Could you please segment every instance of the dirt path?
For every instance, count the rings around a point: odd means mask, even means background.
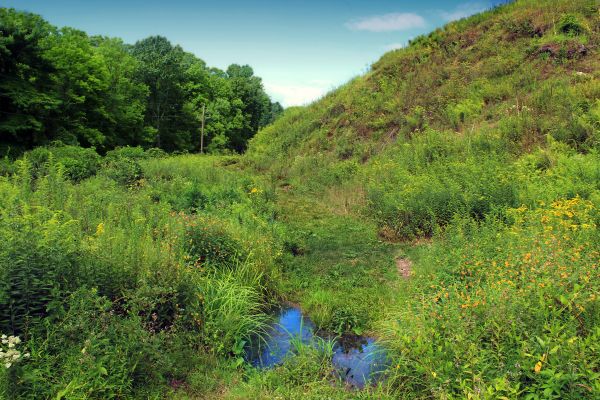
[[[406,279],[410,278],[412,271],[412,261],[407,258],[397,258],[396,260],[396,264],[397,270],[399,275],[405,279]]]

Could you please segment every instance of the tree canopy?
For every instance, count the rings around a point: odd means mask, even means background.
[[[55,141],[95,148],[101,152],[125,145],[162,148],[167,151],[195,151],[200,148],[201,109],[205,108],[205,145],[210,152],[244,151],[248,140],[262,127],[272,122],[283,110],[280,104],[272,102],[264,90],[261,78],[257,77],[250,66],[233,64],[225,71],[210,67],[202,60],[161,36],[151,36],[130,46],[117,38],[90,36],[82,31],[66,27],[59,30],[37,15],[0,7],[0,150],[9,148],[26,149]]]

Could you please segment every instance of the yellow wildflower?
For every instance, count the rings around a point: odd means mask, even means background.
[[[97,227],[95,235],[96,234],[98,236],[104,233],[104,225],[103,223],[99,223]]]

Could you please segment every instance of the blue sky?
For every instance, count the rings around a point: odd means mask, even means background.
[[[128,44],[150,35],[160,34],[205,60],[208,65],[225,69],[230,63],[249,64],[263,80],[267,93],[286,106],[305,104],[367,70],[371,64],[387,51],[401,46],[417,35],[428,32],[445,23],[488,8],[497,0],[406,1],[398,0],[324,0],[284,1],[264,0],[254,1],[232,0],[225,1],[147,0],[106,0],[102,1],[80,0],[3,0],[2,5],[40,14],[54,25],[75,27],[92,34],[122,37]]]

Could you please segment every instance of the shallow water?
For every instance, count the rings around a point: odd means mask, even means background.
[[[315,324],[308,318],[303,316],[300,310],[294,307],[283,307],[274,314],[274,320],[267,332],[266,343],[262,342],[248,349],[246,356],[248,361],[255,367],[268,368],[282,363],[285,357],[291,355],[293,347],[292,340],[300,340],[305,344],[315,343],[314,336],[328,338],[315,333]],[[380,378],[387,365],[386,352],[373,338],[355,336],[339,338],[334,348],[332,362],[341,378],[349,385],[360,388]]]
[[[308,319],[303,317],[299,309],[291,307],[287,307],[277,311],[275,319],[267,331],[266,342],[258,341],[255,346],[248,349],[247,357],[251,364],[257,367],[271,367],[281,363],[283,360],[291,351],[293,338],[300,338],[303,343],[307,344],[311,342],[313,338],[315,328],[313,323]]]
[[[343,346],[338,344],[334,350],[332,362],[337,369],[341,376],[349,385],[361,388],[365,386],[368,382],[376,382],[382,375],[387,366],[387,358],[385,350],[373,338],[368,337],[355,341],[352,346]]]

